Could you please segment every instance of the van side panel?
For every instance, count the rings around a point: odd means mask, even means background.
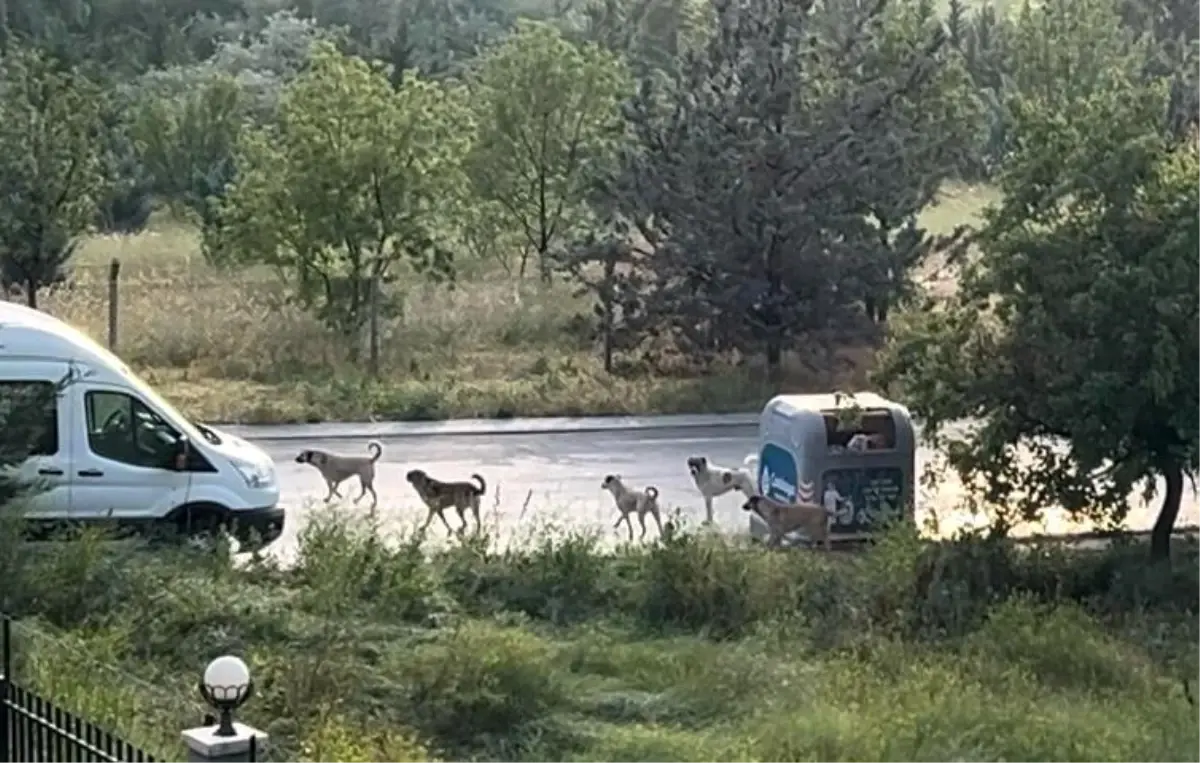
[[[169,457],[152,462],[143,449],[135,446],[145,430],[139,430],[134,406],[144,404],[134,391],[122,386],[85,380],[71,385],[67,392],[79,414],[74,435],[75,480],[72,490],[72,519],[87,521],[106,519],[154,519],[163,517],[175,507],[188,502],[192,473],[172,470]],[[130,419],[128,428],[109,424],[119,422],[120,415]],[[136,431],[138,435],[124,435]]]
[[[65,520],[69,518],[72,487],[72,442],[74,415],[67,394],[59,396],[53,407],[52,420],[44,423],[49,427],[32,447],[31,455],[14,470],[16,478],[26,484],[37,485],[38,489],[23,497],[16,508],[29,518],[40,519]],[[2,358],[0,362],[0,393],[22,394],[29,384],[58,385],[68,378],[71,370],[66,362],[37,360],[22,358]],[[23,448],[30,444],[20,443]]]

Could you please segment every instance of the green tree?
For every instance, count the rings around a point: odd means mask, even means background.
[[[926,433],[936,445],[946,445],[950,462],[969,485],[980,481],[992,506],[1033,519],[1049,504],[1095,518],[1121,519],[1128,510],[1128,499],[1141,479],[1154,490],[1162,478],[1166,491],[1152,537],[1152,554],[1164,557],[1180,507],[1184,478],[1197,470],[1200,370],[1200,306],[1198,300],[1197,150],[1195,136],[1183,143],[1170,139],[1165,122],[1165,86],[1145,87],[1137,72],[1111,67],[1064,111],[1057,97],[1017,99],[1015,111],[1016,148],[1001,178],[1004,200],[988,214],[977,256],[964,265],[959,294],[947,305],[906,315],[881,363],[881,382],[898,383],[910,408],[927,421]],[[980,418],[974,432],[953,435],[952,421]],[[1031,461],[1018,458],[1019,444],[1034,450]]]
[[[468,162],[477,195],[487,203],[498,205],[525,240],[519,273],[524,274],[529,253],[537,254],[544,278],[550,274],[550,250],[567,234],[583,210],[585,198],[595,178],[595,166],[605,161],[620,133],[620,101],[630,90],[630,80],[622,62],[612,53],[592,43],[574,44],[551,25],[535,22],[521,22],[511,36],[483,56],[471,81],[471,99],[479,126],[478,138]]]
[[[152,180],[153,188],[158,197],[193,214],[206,227],[215,222],[215,203],[233,177],[234,167],[233,155],[243,122],[243,110],[238,83],[228,76],[215,75],[189,92],[172,97],[145,97],[130,125],[137,155]]]
[[[722,0],[713,4],[716,32],[664,78],[646,78],[628,107],[628,127],[636,137],[622,151],[620,173],[604,183],[606,206],[596,205],[601,219],[632,221],[652,254],[639,259],[639,273],[619,269],[618,279],[643,278],[645,299],[631,300],[622,320],[636,320],[702,361],[728,353],[762,353],[771,372],[781,368],[785,352],[800,350],[814,364],[829,364],[832,349],[877,335],[866,313],[882,318],[886,300],[905,291],[909,266],[934,244],[916,218],[953,166],[952,158],[974,131],[970,93],[939,28],[915,2],[886,10],[881,3],[866,8],[849,0],[812,5],[756,0],[744,3]]]
[[[351,358],[357,357],[362,334],[380,283],[388,281],[398,263],[407,259],[415,268],[439,275],[451,273],[451,256],[443,244],[452,233],[446,221],[463,186],[461,158],[469,147],[470,121],[458,93],[410,74],[395,92],[385,73],[358,58],[341,55],[330,43],[317,45],[310,68],[286,88],[280,104],[277,126],[246,131],[241,137],[236,155],[237,177],[219,206],[218,223],[206,236],[207,247],[215,260],[232,264],[258,262],[271,264],[296,285],[299,300],[345,337]]]
[[[1144,59],[1145,54],[1121,26],[1113,0],[1059,0],[1035,4],[1026,0],[1017,18],[1012,39],[1013,88],[1009,96],[1035,100],[1067,108],[1109,86],[1114,72],[1132,72]]]
[[[63,68],[38,51],[14,46],[0,62],[0,185],[6,198],[0,208],[0,277],[6,286],[22,286],[29,306],[36,307],[39,288],[60,280],[79,236],[95,221],[98,200],[106,188],[103,90],[73,69]]]

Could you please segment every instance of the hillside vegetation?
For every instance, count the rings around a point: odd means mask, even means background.
[[[8,5],[3,10],[6,187],[20,189],[0,226],[0,274],[11,291],[108,341],[108,267],[122,261],[117,350],[189,413],[206,420],[252,422],[755,409],[771,392],[863,387],[893,315],[928,288],[943,298],[955,281],[957,252],[1024,136],[1027,106],[1037,101],[1064,114],[1105,80],[1071,65],[1074,54],[1115,73],[1137,73],[1133,87],[1162,89],[1165,133],[1181,137],[1195,108],[1189,45],[1171,30],[1190,28],[1182,5],[1162,20],[1137,0],[1081,0],[1052,8],[899,0],[867,9],[851,3],[788,7],[689,0],[576,0],[564,3],[452,2],[438,6],[341,0],[285,7],[256,0],[150,3],[135,14],[118,0]]]

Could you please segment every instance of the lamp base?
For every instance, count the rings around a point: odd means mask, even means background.
[[[233,723],[232,711],[229,709],[222,709],[220,713],[220,718],[216,729],[213,733],[214,737],[229,738],[237,736],[237,732]]]
[[[261,758],[269,738],[266,733],[241,723],[233,722],[235,735],[231,737],[217,736],[213,725],[184,730],[183,736],[188,752],[187,761],[215,763],[244,763]]]

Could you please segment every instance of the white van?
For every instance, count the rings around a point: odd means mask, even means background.
[[[262,449],[212,427],[190,422],[108,350],[69,325],[43,312],[0,300],[0,396],[28,395],[31,385],[46,385],[47,392],[59,386],[57,405],[48,409],[42,436],[28,459],[15,470],[19,479],[38,482],[46,489],[32,494],[26,503],[26,517],[35,524],[70,522],[115,521],[118,525],[169,525],[190,533],[226,527],[243,545],[254,538],[266,546],[281,535],[286,514],[277,504],[280,494],[274,463]]]

